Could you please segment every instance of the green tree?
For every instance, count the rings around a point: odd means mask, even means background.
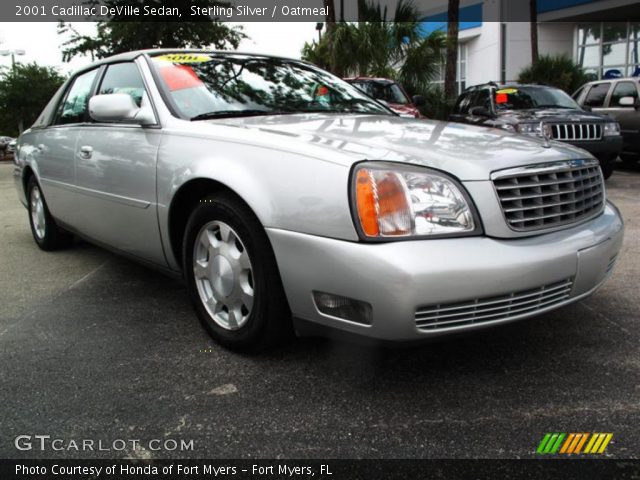
[[[535,63],[521,70],[518,76],[518,82],[523,83],[536,83],[546,85],[554,86],[563,90],[569,94],[571,94],[589,80],[584,72],[583,68],[574,63],[572,59],[565,55],[551,56],[553,55],[541,55]]]
[[[30,126],[38,116],[65,79],[56,69],[35,64],[37,63],[23,64],[17,63],[14,68],[3,70],[0,74],[0,131],[8,135],[16,135],[22,132],[25,125]]]
[[[75,30],[71,24],[60,22],[58,26],[58,34],[71,34],[71,38],[63,43],[63,61],[68,61],[78,55],[90,55],[92,59],[105,57],[115,54],[135,50],[151,48],[207,48],[212,46],[217,49],[237,48],[242,39],[246,38],[240,27],[233,26],[214,20],[191,22],[159,22],[155,21],[137,22],[123,21],[123,18],[116,16],[109,20],[97,22],[97,32],[95,36],[82,35]],[[183,0],[106,0],[99,4],[111,7],[116,7],[125,5],[159,7],[163,6],[168,8],[184,6]],[[192,0],[188,5],[203,8],[218,6],[229,6],[228,2],[213,0]],[[96,0],[88,0],[87,4],[97,4]]]
[[[340,76],[377,76],[397,79],[411,92],[415,93],[425,90],[430,82],[437,74],[442,61],[445,42],[444,35],[438,31],[426,36],[422,33],[419,20],[419,13],[412,2],[401,0],[396,4],[393,19],[389,20],[386,8],[366,2],[364,10],[359,10],[359,15],[366,21],[355,23],[338,22],[325,34],[320,42],[306,43],[302,50],[302,58],[329,70]]]

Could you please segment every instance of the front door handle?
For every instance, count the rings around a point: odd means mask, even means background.
[[[90,159],[92,155],[94,149],[90,146],[82,146],[80,149],[80,157],[83,159]]]

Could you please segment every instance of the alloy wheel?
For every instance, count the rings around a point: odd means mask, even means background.
[[[243,327],[248,320],[252,310],[254,301],[254,294],[253,271],[249,255],[242,241],[236,232],[226,223],[219,221],[213,221],[204,225],[197,236],[193,256],[193,269],[197,288],[200,300],[215,323],[226,330],[237,330]]]

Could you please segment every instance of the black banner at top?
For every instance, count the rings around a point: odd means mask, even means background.
[[[334,19],[347,22],[362,20],[356,0],[118,0],[1,0],[0,5],[0,22],[38,22],[115,20],[126,22],[195,22],[212,20],[236,22],[322,22]],[[598,21],[619,22],[640,19],[640,2],[624,0],[537,0],[538,21]],[[459,21],[467,26],[480,25],[484,22],[521,22],[530,21],[530,0],[469,0],[460,2]],[[422,21],[441,24],[447,22],[448,0],[413,0],[413,4],[419,11]],[[398,0],[370,0],[372,6],[380,7],[381,19],[393,19]]]

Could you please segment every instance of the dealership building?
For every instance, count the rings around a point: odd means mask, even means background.
[[[626,76],[640,76],[640,22],[626,21],[621,23],[621,19],[632,20],[640,15],[640,5],[639,1],[619,0],[537,0],[539,54],[566,54],[580,64],[593,79]],[[529,0],[463,0],[460,4],[460,19],[458,81],[459,89],[490,81],[507,81],[516,79],[520,70],[531,63]],[[422,28],[425,34],[447,27],[447,0],[417,2],[423,16]]]

